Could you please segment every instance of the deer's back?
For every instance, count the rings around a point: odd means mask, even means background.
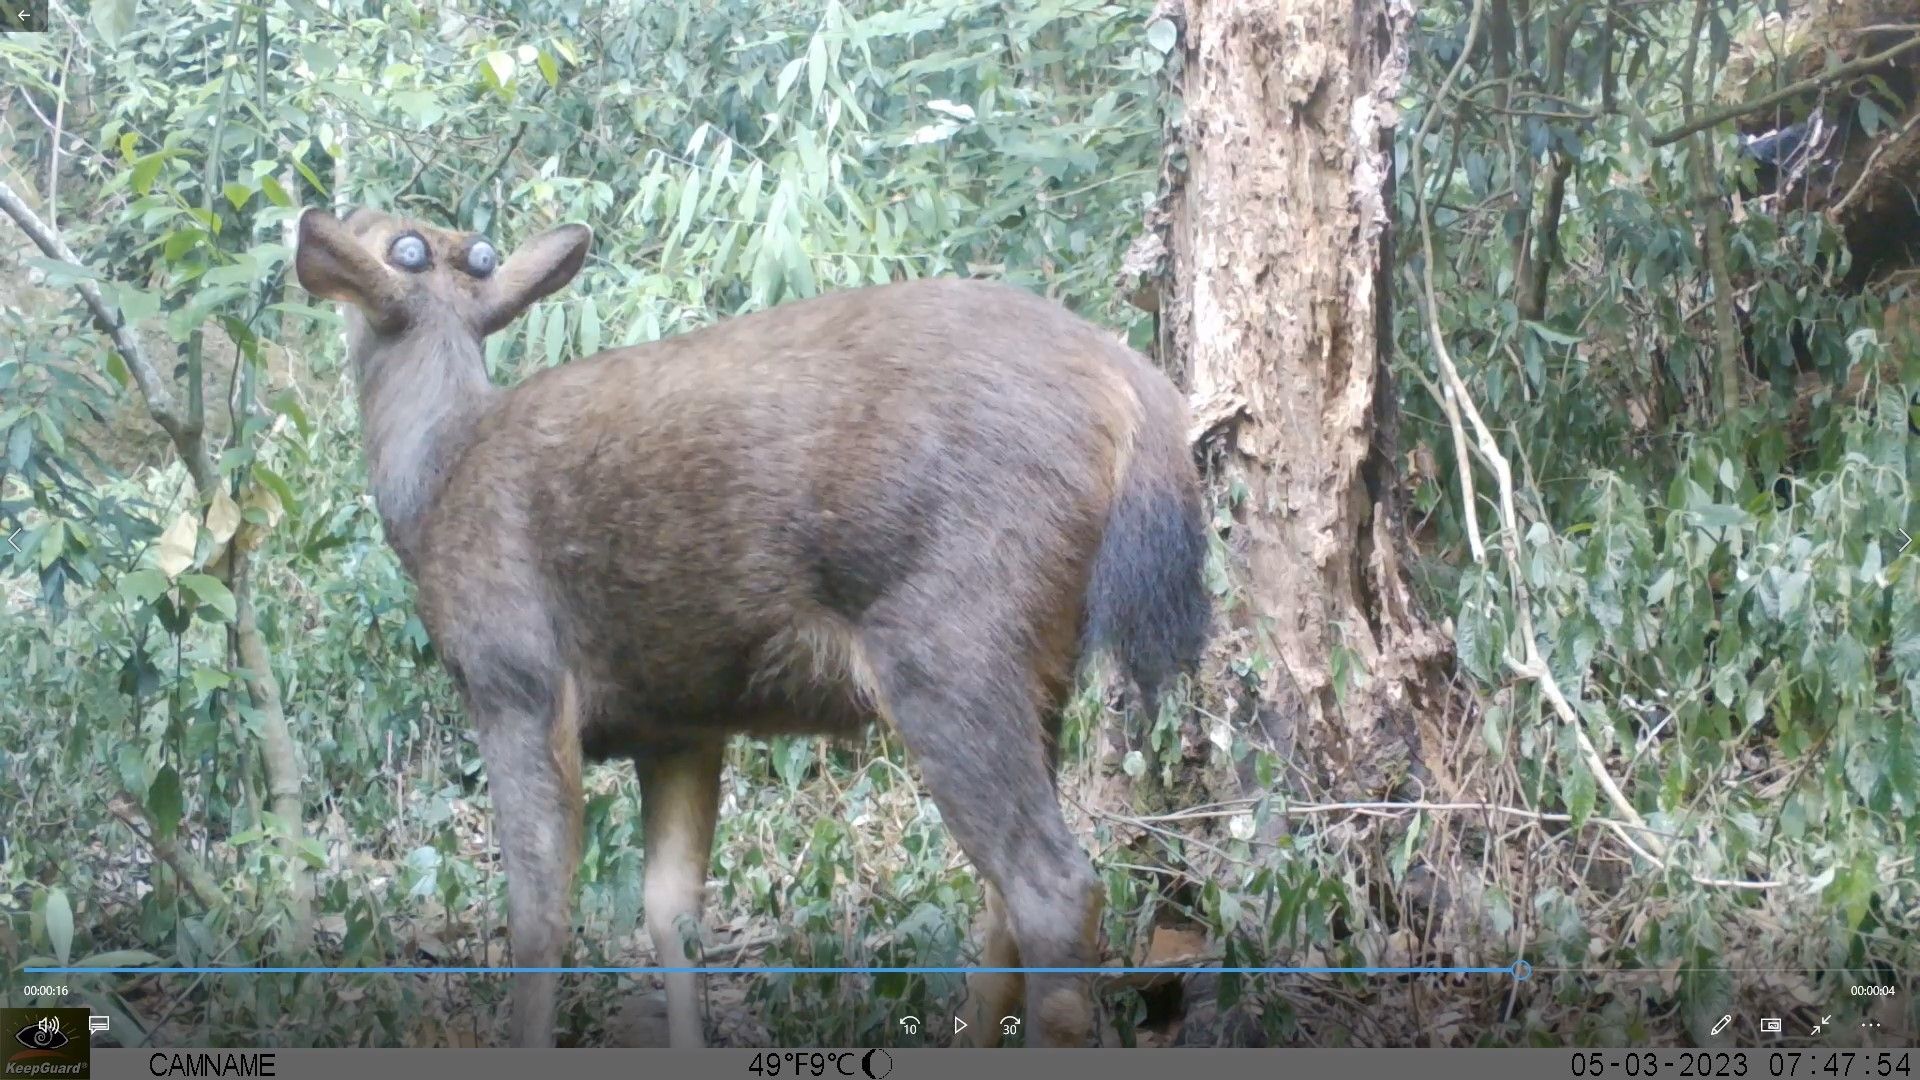
[[[1178,415],[1172,388],[1102,330],[1025,291],[985,283],[937,280],[832,294],[542,372],[510,393],[458,464],[436,509],[433,544],[444,556],[422,583],[423,600],[442,612],[501,606],[517,595],[548,610],[563,653],[606,709],[648,727],[735,721],[763,706],[773,727],[794,710],[812,713],[811,727],[849,726],[870,718],[845,685],[850,636],[882,596],[935,575],[963,575],[1046,634],[1072,623],[1113,490],[1144,424],[1171,424]]]

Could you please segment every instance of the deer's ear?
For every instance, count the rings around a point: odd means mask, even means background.
[[[309,207],[299,218],[294,270],[301,286],[315,296],[354,305],[376,326],[390,326],[399,321],[405,296],[394,271],[387,267],[328,211]]]
[[[589,226],[573,223],[559,226],[532,239],[511,254],[487,281],[483,295],[481,333],[492,334],[508,325],[533,303],[565,286],[582,268],[594,236]]]

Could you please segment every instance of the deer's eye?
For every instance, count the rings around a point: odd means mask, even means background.
[[[473,276],[483,278],[491,274],[497,266],[498,258],[495,248],[485,240],[478,240],[468,248],[466,259],[466,269]]]
[[[390,248],[390,259],[396,265],[409,271],[424,269],[429,263],[429,253],[425,241],[417,235],[408,234],[401,236],[394,240]]]

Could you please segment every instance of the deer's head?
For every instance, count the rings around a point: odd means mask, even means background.
[[[300,216],[294,272],[306,291],[345,305],[350,340],[357,350],[369,333],[389,344],[428,330],[466,334],[476,342],[508,325],[531,304],[565,286],[582,267],[592,242],[592,230],[584,224],[564,224],[535,237],[505,256],[485,237],[451,231],[362,207],[338,218],[324,209],[310,208]]]

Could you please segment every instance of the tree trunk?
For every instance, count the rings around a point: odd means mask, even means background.
[[[1317,792],[1344,798],[1380,797],[1420,767],[1418,725],[1444,643],[1416,611],[1398,558],[1400,538],[1387,277],[1395,100],[1405,69],[1412,4],[1399,0],[1186,0],[1182,124],[1176,138],[1188,168],[1171,197],[1166,225],[1173,283],[1162,309],[1176,367],[1184,371],[1196,402],[1233,402],[1231,416],[1208,436],[1216,480],[1232,504],[1233,650],[1266,660],[1234,709],[1248,732],[1299,764]]]

